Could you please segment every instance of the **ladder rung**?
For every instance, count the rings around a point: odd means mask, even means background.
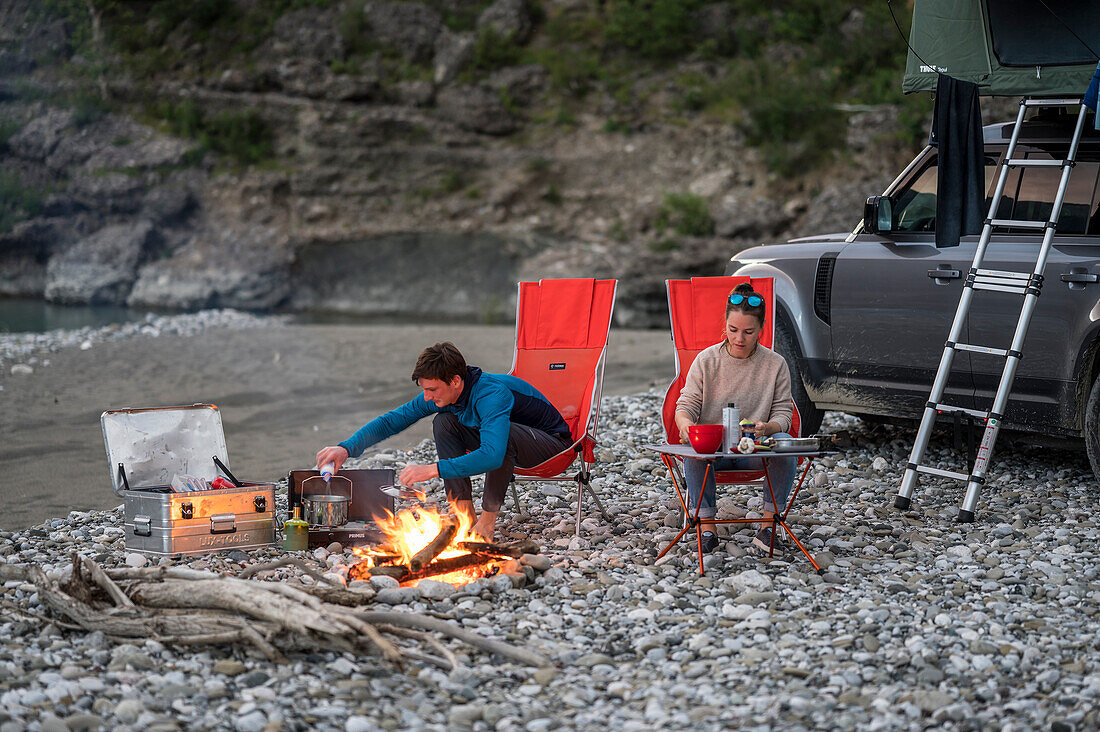
[[[951,413],[956,412],[968,414],[974,417],[984,420],[988,418],[988,413],[980,411],[948,404],[936,404],[935,408],[938,412],[947,413]]]
[[[1010,271],[1006,271],[983,269],[976,269],[976,274],[980,276],[993,277],[1008,279],[1028,280],[1035,276],[1031,273],[1026,273]]]
[[[1055,106],[1076,106],[1082,103],[1082,98],[1063,98],[1041,99],[1030,98],[1023,101],[1024,106],[1032,107]]]
[[[971,286],[976,290],[996,291],[1017,294],[1026,294],[1029,288],[1022,286],[1002,285],[976,282]]]
[[[942,477],[951,478],[962,481],[968,481],[970,476],[968,474],[917,465],[916,470],[917,472]]]
[[[1068,161],[1060,160],[1038,159],[1009,159],[1005,161],[1005,165],[1012,167],[1019,167],[1023,168],[1028,167],[1062,167],[1068,163]]]
[[[954,346],[958,350],[980,353],[999,356],[1007,356],[1008,354],[1007,350],[977,345],[959,343]]]
[[[1048,226],[1048,221],[1021,220],[991,219],[989,223],[993,226],[1000,227],[1042,229]]]

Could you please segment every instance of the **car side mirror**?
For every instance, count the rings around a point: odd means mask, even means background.
[[[893,222],[892,209],[892,202],[888,196],[871,196],[866,199],[864,214],[864,225],[869,232],[877,234],[891,231]]]

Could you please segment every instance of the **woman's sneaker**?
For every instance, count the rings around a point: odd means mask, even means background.
[[[719,540],[715,533],[709,532],[704,532],[702,536],[702,542],[701,546],[703,551],[707,553],[715,552],[719,545]]]
[[[759,530],[752,541],[751,547],[754,552],[760,554],[767,554],[771,551],[773,542],[773,529],[770,525]],[[775,535],[774,548],[777,552],[782,550],[782,545],[779,536]]]

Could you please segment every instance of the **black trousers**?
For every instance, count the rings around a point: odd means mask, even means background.
[[[572,444],[572,440],[564,435],[552,434],[524,425],[511,423],[504,460],[500,467],[486,473],[482,504],[483,511],[498,512],[504,503],[507,488],[513,477],[515,467],[533,467],[561,452]],[[444,459],[459,457],[479,448],[481,444],[480,432],[461,423],[455,415],[448,412],[441,412],[433,419],[433,430],[438,457]],[[472,500],[472,487],[470,477],[450,479],[443,479],[448,501]]]

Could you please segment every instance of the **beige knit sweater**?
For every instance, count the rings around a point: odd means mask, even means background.
[[[696,424],[722,424],[722,407],[732,402],[739,408],[742,419],[777,422],[783,432],[789,432],[793,413],[789,369],[784,357],[759,344],[750,357],[743,359],[735,358],[724,348],[724,341],[700,352],[690,367],[676,407],[677,412],[685,412]]]

